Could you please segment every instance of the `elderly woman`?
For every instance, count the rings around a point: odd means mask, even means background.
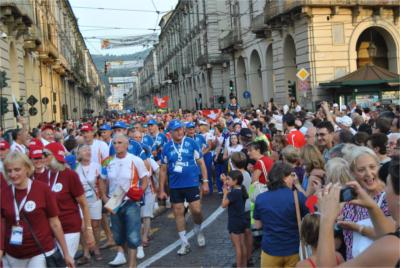
[[[299,260],[299,235],[298,226],[296,218],[296,211],[294,198],[294,194],[292,190],[296,176],[294,174],[292,166],[286,163],[280,162],[276,162],[272,168],[268,176],[268,187],[269,191],[259,194],[256,199],[254,212],[255,226],[263,229],[263,234],[261,246],[262,250],[261,257],[261,267],[294,267]],[[301,215],[304,216],[308,211],[305,205],[306,198],[302,193],[298,193],[298,197]]]
[[[99,244],[100,240],[100,223],[102,215],[102,203],[100,198],[101,194],[99,192],[98,183],[100,178],[101,170],[101,166],[96,162],[91,162],[91,147],[88,145],[82,145],[78,150],[77,159],[79,163],[75,169],[78,174],[84,190],[86,199],[88,203],[91,221],[91,224],[96,241],[96,245],[94,249],[95,259],[98,260],[102,260],[101,254],[97,245]],[[81,260],[78,261],[78,264],[82,264],[86,263],[90,261],[90,255],[89,248],[84,244],[84,254]]]
[[[10,187],[2,187],[1,192],[1,211],[2,231],[1,236],[3,241],[0,246],[0,263],[5,252],[3,264],[6,267],[46,267],[46,262],[41,247],[48,257],[54,253],[56,247],[54,237],[58,241],[66,262],[69,267],[73,267],[73,260],[69,252],[64,236],[63,230],[58,216],[59,212],[55,198],[47,185],[37,180],[32,180],[28,178],[33,174],[34,168],[31,162],[26,155],[18,152],[12,152],[6,158],[4,162],[5,168],[5,174],[8,179],[12,183]],[[41,245],[39,246],[33,237],[36,236]]]
[[[46,154],[48,155],[49,167],[50,171],[44,182],[49,185],[50,189],[55,194],[58,206],[60,210],[60,221],[65,234],[65,239],[67,242],[68,250],[72,256],[74,256],[78,248],[80,237],[80,233],[82,226],[82,221],[79,208],[81,209],[83,216],[84,223],[83,228],[87,245],[91,248],[94,246],[93,228],[92,230],[89,208],[81,182],[76,172],[66,167],[64,158],[65,152],[62,144],[55,142],[48,144],[45,148]]]
[[[389,168],[389,174],[385,191],[388,202],[388,209],[394,220],[394,225],[392,220],[385,217],[383,210],[377,204],[375,199],[368,192],[371,185],[362,187],[359,183],[354,181],[347,184],[355,190],[357,197],[351,203],[367,211],[373,221],[376,234],[379,238],[372,243],[362,254],[340,265],[348,267],[399,267],[400,263],[399,243],[400,233],[399,225],[400,221],[400,211],[399,164],[399,158],[398,156],[393,159]],[[339,200],[341,185],[330,185],[320,194],[319,206],[324,217],[321,217],[317,255],[317,263],[318,267],[333,267],[337,265],[335,258],[335,252],[333,240],[333,226],[336,220],[336,215],[340,212]]]
[[[373,241],[377,237],[375,232],[367,209],[352,203],[346,203],[341,212],[342,221],[337,222],[343,229],[344,239],[346,246],[346,260],[349,260],[358,255],[368,247]],[[388,207],[384,190],[384,185],[379,179],[378,175],[379,165],[379,161],[375,153],[370,149],[366,147],[356,147],[345,157],[350,160],[350,170],[355,179],[361,186],[375,201],[382,210],[385,215],[389,216]]]
[[[325,184],[331,183],[335,184],[336,183],[341,183],[339,184],[344,185],[348,182],[354,179],[350,171],[349,164],[345,159],[336,157],[331,159],[325,164],[326,177],[325,178]]]

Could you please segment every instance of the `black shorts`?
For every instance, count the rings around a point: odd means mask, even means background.
[[[170,189],[170,199],[171,203],[184,203],[185,200],[189,203],[199,200],[200,200],[200,194],[199,187],[195,186],[197,187],[182,188],[174,189]]]
[[[247,229],[251,229],[251,216],[250,211],[246,211],[248,212],[245,212],[245,228]]]

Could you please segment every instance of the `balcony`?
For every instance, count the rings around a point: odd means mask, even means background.
[[[260,14],[254,17],[253,18],[251,24],[251,31],[255,34],[257,38],[265,38],[266,36],[266,30],[268,29],[268,25],[264,23],[264,18],[265,20],[264,14]]]
[[[394,8],[400,5],[398,0],[383,0],[379,1],[375,0],[303,0],[285,1],[281,1],[271,0],[265,5],[264,9],[265,23],[276,17],[282,14],[287,13],[295,9],[300,8],[304,6],[327,7],[336,7],[334,6],[343,7],[367,6],[370,7],[375,8],[378,6],[392,7]]]
[[[43,62],[47,64],[48,63],[52,63],[59,58],[59,54],[58,50],[54,44],[49,40],[46,40],[46,42],[42,43],[38,49],[39,55],[39,59]]]
[[[41,39],[41,34],[40,30],[37,26],[33,24],[28,30],[27,34],[25,34],[24,41],[24,49],[28,51],[33,51],[38,49],[42,42]]]
[[[242,41],[239,35],[238,31],[234,30],[236,31],[231,30],[228,34],[220,39],[219,40],[219,49],[223,51],[234,50],[232,51],[238,50],[242,48]]]
[[[27,32],[29,26],[31,26],[33,22],[33,12],[32,5],[29,0],[17,0],[19,1],[11,0],[0,0],[0,17],[2,23],[8,26],[12,26],[12,30],[17,30],[17,35],[23,34]],[[7,33],[9,35],[16,33]]]
[[[208,64],[217,65],[221,65],[230,61],[230,56],[226,54],[214,54],[216,55],[211,55],[205,56],[207,55],[201,55],[201,56],[197,58],[196,63],[199,66],[207,66]]]

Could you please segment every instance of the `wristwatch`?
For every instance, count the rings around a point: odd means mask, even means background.
[[[203,183],[208,182],[210,181],[207,179],[202,179],[202,181]]]

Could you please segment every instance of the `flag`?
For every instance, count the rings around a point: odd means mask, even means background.
[[[169,97],[167,96],[162,97],[162,98],[155,96],[153,100],[154,100],[154,105],[160,108],[167,108],[168,104]]]
[[[221,110],[219,109],[210,109],[206,110],[202,110],[201,109],[200,114],[205,117],[210,121],[215,122],[217,122],[219,118],[221,115]]]
[[[16,117],[20,116],[20,107],[17,101],[16,100],[14,95],[12,95],[13,105],[13,107],[14,117],[18,118]]]

